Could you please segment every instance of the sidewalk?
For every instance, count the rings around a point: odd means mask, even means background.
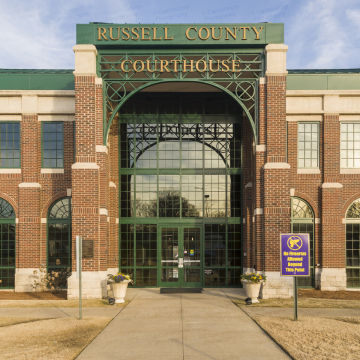
[[[273,359],[280,360],[289,358],[243,311],[232,303],[230,298],[241,299],[245,297],[242,289],[205,289],[202,294],[159,294],[159,289],[129,289],[127,298],[132,300],[128,306],[118,314],[97,338],[79,355],[78,360],[136,359],[147,360],[197,359],[227,360],[244,359],[250,360]]]

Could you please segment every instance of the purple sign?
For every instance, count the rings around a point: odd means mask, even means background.
[[[310,247],[309,234],[280,234],[280,248],[281,276],[310,276]]]

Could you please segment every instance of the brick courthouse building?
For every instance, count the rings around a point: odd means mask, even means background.
[[[292,296],[292,279],[280,278],[279,233],[310,233],[311,243],[311,277],[299,280],[300,285],[328,290],[359,289],[360,159],[360,69],[338,70],[287,70],[283,24],[143,25],[89,23],[77,26],[77,43],[74,47],[76,70],[0,70],[0,227],[1,231],[0,288],[29,291],[34,278],[33,271],[44,265],[50,271],[69,266],[75,269],[75,235],[82,235],[86,249],[83,264],[83,295],[89,298],[99,298],[106,293],[106,275],[120,269],[131,274],[137,286],[218,287],[240,286],[240,273],[254,269],[267,275],[268,281],[262,291],[262,298]],[[77,298],[77,281],[74,271],[68,282],[68,298]]]

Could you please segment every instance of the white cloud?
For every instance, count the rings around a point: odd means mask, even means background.
[[[292,45],[289,49],[288,68],[298,68],[300,67],[313,69],[330,68],[346,68],[359,66],[358,57],[359,41],[359,37],[353,36],[354,32],[350,30],[348,19],[352,19],[359,27],[359,10],[349,10],[352,5],[358,6],[354,0],[343,0],[341,3],[334,0],[311,0],[304,5],[296,12],[294,12],[294,21],[289,22],[290,26],[287,29],[288,36],[286,40]]]
[[[108,0],[100,2],[93,0],[85,3],[79,0],[58,2],[32,1],[25,2],[20,0],[9,2],[3,2],[0,14],[0,23],[2,24],[3,34],[0,44],[1,58],[0,68],[18,68],[33,69],[40,68],[49,69],[74,68],[74,55],[71,47],[76,44],[76,23],[87,23],[91,21],[118,22],[127,22],[136,20],[132,10],[127,0],[119,0],[115,2]]]

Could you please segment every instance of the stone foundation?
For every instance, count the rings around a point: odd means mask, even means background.
[[[92,271],[94,272],[86,271],[82,271],[82,299],[99,299],[103,298],[107,296],[107,271]],[[79,280],[76,276],[76,272],[72,272],[72,274],[68,280],[68,286],[67,295],[68,299],[79,299]]]
[[[15,278],[15,292],[33,292],[34,290],[33,286],[34,282],[34,280],[38,280],[39,278],[40,271],[36,268],[18,268],[20,269],[16,269]],[[35,276],[34,272],[36,269],[38,272]]]
[[[293,297],[293,277],[281,277],[279,272],[264,272],[267,278],[266,282],[262,284],[260,291],[260,297],[258,297],[262,299],[279,298],[289,298]]]
[[[320,290],[329,291],[335,291],[346,290],[346,272],[345,268],[323,268],[322,270],[321,268],[320,279]]]

